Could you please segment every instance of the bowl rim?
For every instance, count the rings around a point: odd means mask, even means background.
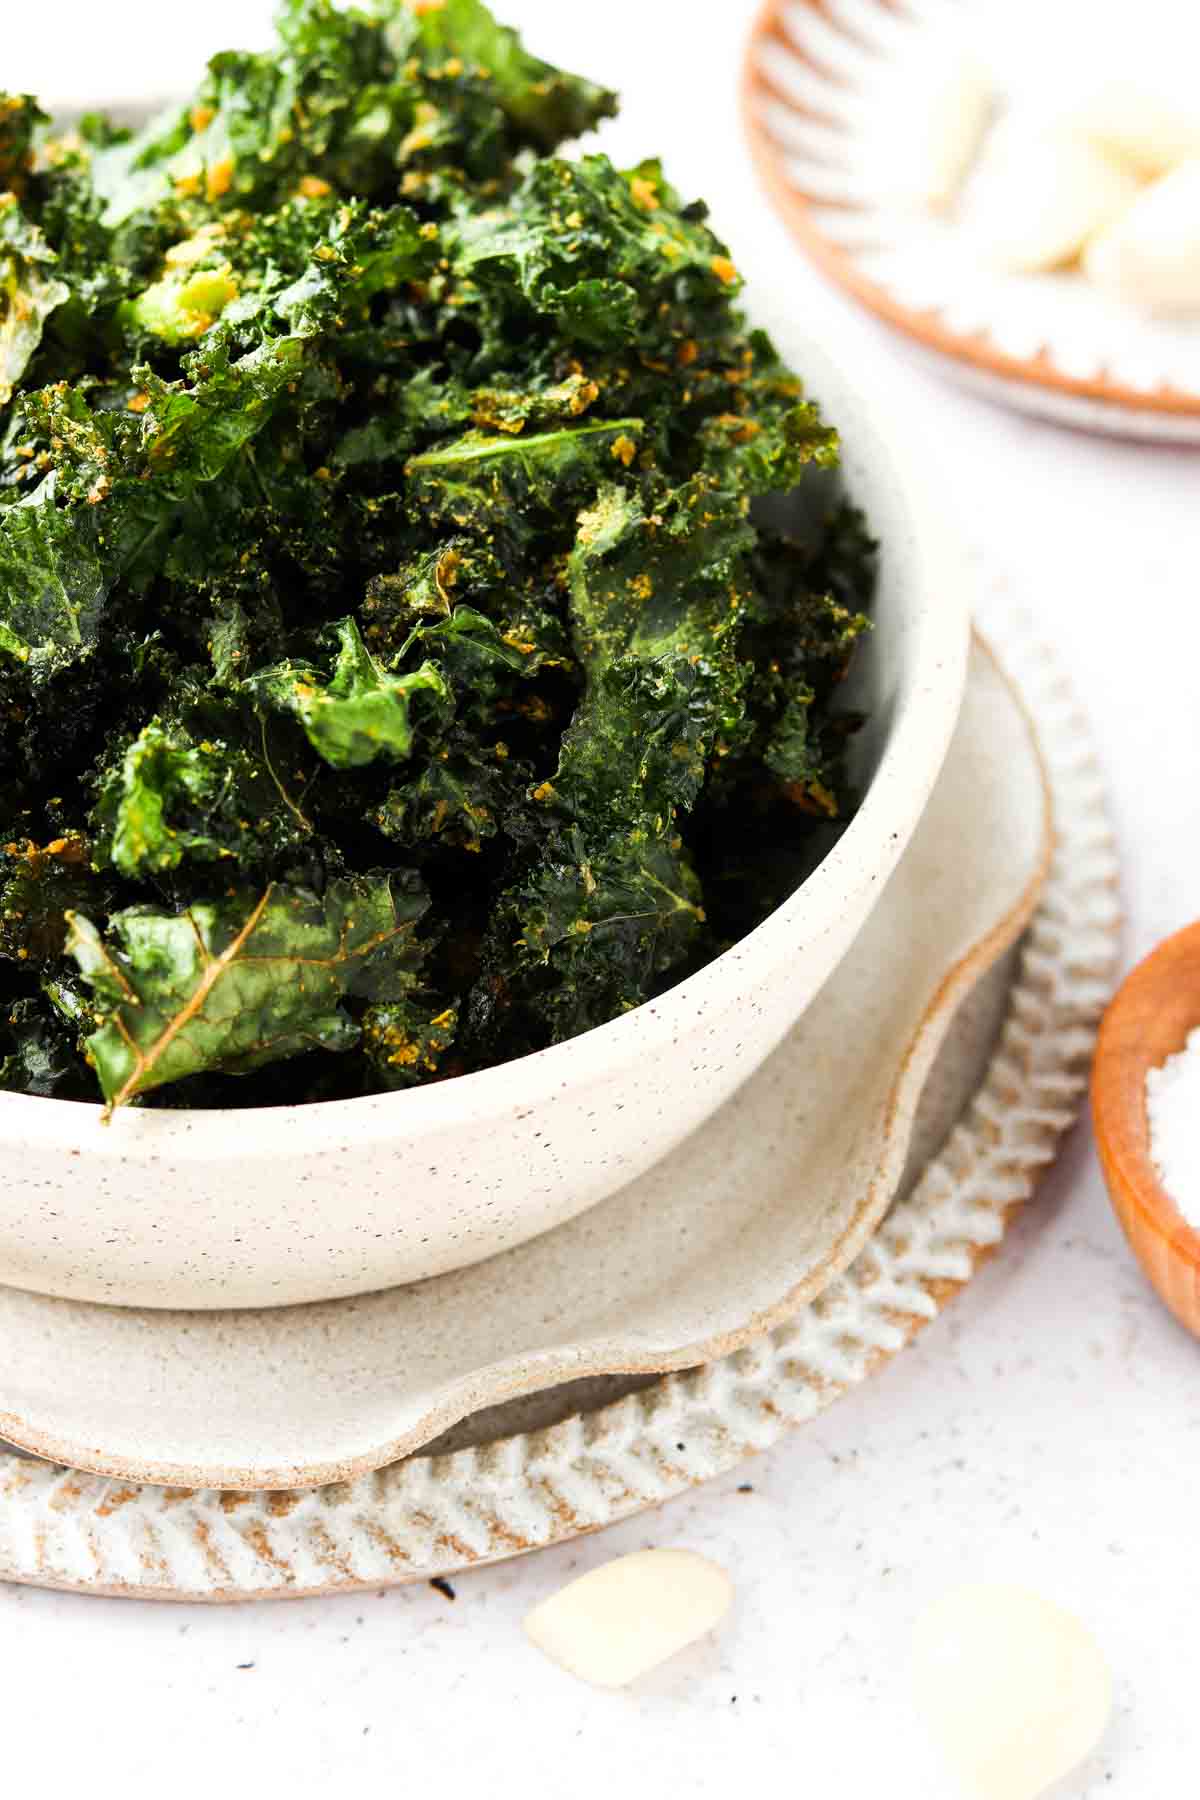
[[[965,688],[970,631],[967,572],[922,471],[935,466],[899,401],[874,382],[868,401],[819,346],[806,342],[797,357],[806,385],[834,422],[854,421],[843,465],[854,488],[853,463],[890,487],[906,539],[896,550],[905,557],[904,587],[909,591],[910,673],[875,770],[857,812],[833,847],[797,890],[751,932],[659,997],[559,1044],[489,1067],[403,1091],[270,1107],[188,1108],[120,1108],[99,1131],[103,1105],[0,1091],[0,1143],[51,1146],[69,1142],[100,1158],[152,1160],[169,1153],[176,1160],[241,1162],[327,1146],[340,1136],[349,1145],[423,1135],[523,1113],[584,1082],[600,1083],[630,1061],[669,1053],[687,1015],[730,1007],[729,977],[741,962],[783,974],[800,930],[808,942],[828,933],[863,887],[882,890],[919,821],[948,752]]]
[[[1169,1252],[1200,1273],[1200,1228],[1188,1220],[1160,1177],[1151,1157],[1146,1076],[1183,1047],[1183,1042],[1148,1042],[1136,1024],[1147,999],[1162,992],[1169,974],[1171,987],[1177,986],[1176,968],[1181,955],[1187,955],[1200,973],[1200,919],[1163,939],[1127,975],[1107,1008],[1100,1029],[1091,1080],[1091,1109],[1095,1138],[1109,1193],[1118,1215],[1135,1214],[1164,1241]],[[1198,985],[1195,1014],[1187,1030],[1200,1028],[1200,989]]]

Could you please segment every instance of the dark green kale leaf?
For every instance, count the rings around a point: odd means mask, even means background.
[[[82,1101],[95,1099],[92,1080],[78,1053],[77,1034],[49,1001],[40,996],[18,999],[0,1011],[0,1090],[47,1098]]]
[[[477,430],[411,459],[406,468],[411,506],[433,521],[486,537],[528,529],[527,513],[551,513],[586,492],[623,453],[626,445],[635,446],[643,421],[628,418],[524,436],[494,436]]]
[[[217,901],[200,901],[174,917],[140,906],[117,913],[109,921],[114,940],[107,943],[87,916],[72,914],[67,947],[96,996],[98,1023],[86,1047],[110,1110],[160,1085],[205,1071],[244,1072],[314,1047],[343,1052],[358,1042],[360,1029],[342,1003],[349,997],[391,999],[406,992],[425,952],[414,931],[428,907],[428,896],[413,878],[374,876],[332,883],[323,895],[273,885],[257,896],[244,890]]]
[[[601,1024],[679,980],[786,897],[854,808],[842,682],[865,629],[875,565],[867,527],[829,488],[838,442],[773,346],[738,313],[739,272],[700,203],[686,203],[653,160],[622,170],[600,154],[569,161],[550,153],[613,109],[610,94],[539,61],[476,0],[284,0],[273,50],[215,57],[192,97],[133,134],[95,117],[58,136],[27,99],[0,97],[0,816],[9,851],[0,870],[0,1084],[46,1094],[99,1086],[111,1102],[201,1106],[339,1098],[456,1075]]]
[[[492,699],[513,689],[512,676],[524,682],[547,670],[562,668],[570,658],[570,650],[556,615],[530,605],[515,617],[495,621],[469,605],[460,603],[438,624],[416,628],[409,641],[414,650],[434,653],[462,691],[462,703]]]
[[[446,1052],[453,1046],[459,1019],[454,1007],[442,1007],[431,1013],[432,1002],[418,994],[388,1004],[368,1007],[363,1017],[362,1032],[364,1054],[378,1086],[391,1090],[413,1086],[438,1073]]]
[[[141,731],[103,778],[93,816],[98,829],[97,857],[131,879],[164,874],[187,862],[225,862],[240,872],[276,863],[305,844],[313,829],[302,810],[303,791],[294,799],[281,781],[270,756],[266,731],[262,729],[259,756],[225,736],[197,739],[181,724],[170,725],[155,717]],[[226,723],[217,709],[210,709],[213,723]]]
[[[51,473],[28,495],[0,510],[0,652],[38,669],[72,657],[96,643],[104,604],[117,575],[105,556],[104,535],[95,514],[72,512],[55,504],[56,478]]]
[[[436,711],[438,702],[449,703],[450,695],[443,673],[429,660],[410,673],[392,675],[380,666],[365,644],[355,621],[347,617],[332,627],[340,648],[332,675],[327,681],[310,665],[290,663],[256,672],[247,683],[248,690],[264,705],[292,715],[300,722],[312,746],[335,769],[357,768],[380,757],[403,760],[411,753],[415,728],[414,705],[418,696],[431,696]]]
[[[134,138],[97,153],[93,173],[110,231],[182,199],[223,212],[238,208],[272,209],[297,190],[376,196],[393,192],[399,175],[458,169],[478,180],[496,177],[525,145],[548,151],[616,110],[612,94],[533,58],[478,0],[444,0],[437,6],[378,0],[367,9],[338,9],[328,0],[285,0],[279,15],[279,46],[269,53],[220,53],[190,104],[169,108]]]
[[[0,193],[0,408],[6,407],[40,343],[47,318],[70,297],[70,289],[53,271],[58,259],[38,228],[25,217],[14,193]]]
[[[706,917],[701,886],[680,838],[645,827],[603,836],[595,847],[577,825],[552,834],[527,874],[501,896],[483,952],[483,973],[471,993],[468,1046],[490,1060],[504,1044],[519,1051],[566,1039],[629,1010],[655,991],[663,975],[686,966],[705,938]]]
[[[535,779],[531,763],[513,755],[504,738],[482,743],[473,731],[457,726],[446,735],[421,767],[404,782],[393,784],[371,817],[383,835],[412,849],[449,846],[478,853],[484,841],[504,834],[516,842],[536,836],[535,806],[528,798]]]
[[[574,162],[547,157],[532,164],[505,208],[458,216],[442,234],[453,273],[482,286],[494,286],[564,324],[563,311],[598,319],[595,302],[607,298],[633,332],[637,319],[654,308],[660,293],[684,284],[712,300],[723,298],[738,277],[721,244],[702,222],[684,216],[654,163],[624,174],[604,155],[591,155]],[[594,327],[590,337],[612,340],[612,326]],[[623,290],[638,302],[635,314]]]
[[[0,190],[6,190],[19,197],[26,189],[34,160],[34,143],[39,130],[49,121],[32,96],[0,92]]]
[[[487,82],[520,140],[547,152],[564,140],[575,137],[616,113],[616,95],[579,77],[566,74],[526,51],[516,32],[498,23],[480,0],[429,0],[408,8],[409,16],[416,19],[416,29],[406,45],[407,32],[398,40],[405,47],[419,43],[427,58],[439,58],[469,66],[475,71],[486,71]],[[395,21],[403,21],[405,8],[395,3],[378,9]]]
[[[5,845],[0,860],[0,957],[35,967],[54,962],[63,952],[67,931],[67,914],[76,908],[106,904],[106,887],[91,866],[89,846],[83,838],[74,834],[53,840],[42,849],[30,841],[13,841]]]

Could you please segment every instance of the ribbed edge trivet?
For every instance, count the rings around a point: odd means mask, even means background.
[[[613,1523],[731,1468],[833,1403],[906,1345],[967,1281],[995,1247],[1078,1111],[1100,1014],[1111,988],[1117,953],[1116,855],[1087,723],[1053,655],[1010,622],[1000,635],[1004,659],[1033,715],[1054,795],[1059,840],[1047,887],[1022,948],[1001,1034],[983,1081],[951,1135],[849,1270],[791,1320],[754,1345],[699,1369],[658,1379],[614,1403],[576,1412],[556,1424],[443,1455],[422,1454],[354,1482],[301,1492],[238,1494],[135,1486],[0,1453],[0,1578],[131,1597],[219,1601],[343,1591],[422,1579],[527,1552]]]

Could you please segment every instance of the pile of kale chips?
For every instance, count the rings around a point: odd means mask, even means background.
[[[699,203],[683,204],[653,161],[630,170],[553,151],[615,110],[611,94],[539,62],[475,0],[380,0],[366,11],[288,0],[272,53],[218,55],[191,101],[132,136],[95,117],[57,136],[30,98],[0,96],[0,1087],[46,1096],[224,1106],[346,1097],[471,1071],[570,1037],[655,996],[750,928],[795,887],[849,804],[842,758],[853,720],[835,700],[869,602],[873,546],[852,509],[818,507],[799,542],[756,524],[756,497],[789,491],[836,458],[836,442],[768,341],[736,309],[739,275]]]

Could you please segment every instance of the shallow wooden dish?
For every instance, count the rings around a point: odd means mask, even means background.
[[[1161,1297],[1187,1329],[1200,1337],[1200,1233],[1186,1222],[1159,1179],[1151,1158],[1145,1079],[1149,1071],[1183,1048],[1190,1031],[1200,1023],[1200,925],[1199,921],[1166,940],[1132,972],[1113,999],[1101,1026],[1092,1080],[1092,1111],[1100,1159],[1114,1208],[1132,1248]]]
[[[908,348],[976,392],[1022,411],[1078,428],[1168,443],[1200,443],[1200,327],[1193,321],[1165,321],[1136,314],[1070,274],[1008,276],[981,268],[954,224],[899,207],[888,186],[894,145],[889,120],[912,70],[936,50],[940,33],[961,23],[963,9],[945,0],[764,0],[748,39],[742,86],[743,119],[757,172],[775,208],[816,265],[874,315],[904,336]],[[1001,92],[1019,89],[1023,63],[1071,58],[1084,23],[1070,6],[1049,10],[1034,0],[979,0],[969,13]]]

